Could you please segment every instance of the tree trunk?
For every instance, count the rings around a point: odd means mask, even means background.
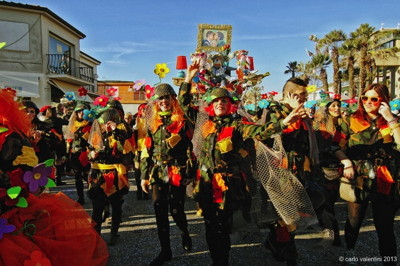
[[[367,51],[367,47],[368,46],[364,45],[361,47],[360,54],[359,65],[360,69],[359,80],[359,90],[361,91],[365,88],[366,84],[366,68],[365,64],[366,64]]]
[[[334,89],[334,93],[336,94],[340,94],[341,93],[340,88],[340,82],[339,63],[339,57],[338,50],[335,46],[332,51],[333,72]]]
[[[323,89],[325,92],[329,92],[328,91],[329,86],[327,76],[326,69],[322,68],[320,71],[320,77],[323,84]]]
[[[356,94],[356,91],[354,79],[354,57],[352,56],[351,55],[348,59],[348,70],[349,88],[349,96],[350,98],[354,98]]]

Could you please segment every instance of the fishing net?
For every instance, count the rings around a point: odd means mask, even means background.
[[[104,145],[102,137],[102,133],[101,126],[98,120],[97,119],[93,122],[88,140],[89,145],[90,145],[95,148],[94,149],[98,151],[100,150],[104,150]]]
[[[274,141],[271,149],[259,141],[256,141],[256,147],[257,155],[256,159],[257,163],[257,176],[260,182],[266,190],[273,205],[282,220],[288,225],[296,225],[297,228],[304,228],[317,222],[317,219],[311,202],[303,186],[299,181],[289,170],[287,164],[287,159],[280,135],[274,135],[273,137]]]

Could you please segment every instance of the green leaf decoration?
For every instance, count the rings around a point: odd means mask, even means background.
[[[14,186],[16,187],[12,187],[7,190],[7,195],[12,199],[13,199],[17,198],[21,191],[21,187],[19,186]]]
[[[20,199],[19,197],[18,203],[15,205],[22,208],[26,208],[28,205],[28,203],[26,199],[22,197]]]
[[[50,167],[54,165],[54,159],[49,159],[44,162],[44,163],[46,167]]]
[[[0,127],[0,133],[2,133],[8,131],[8,128],[2,127]]]
[[[48,178],[48,181],[46,185],[44,186],[47,188],[56,187],[56,184],[52,179]]]

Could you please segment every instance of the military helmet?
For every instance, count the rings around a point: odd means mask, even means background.
[[[232,97],[231,93],[226,89],[224,88],[216,88],[212,90],[209,98],[210,102],[210,103],[216,99],[219,98],[226,97],[230,99],[233,103],[234,99]]]
[[[155,91],[154,98],[157,99],[163,96],[171,95],[176,96],[176,93],[172,87],[172,86],[166,83],[161,83],[155,87]]]

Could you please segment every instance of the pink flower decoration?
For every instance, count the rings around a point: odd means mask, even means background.
[[[24,174],[23,178],[24,182],[29,184],[29,191],[33,193],[37,192],[39,188],[39,186],[43,187],[47,184],[48,180],[48,178],[52,172],[52,167],[48,167],[43,163],[36,165],[32,170],[33,171],[26,171]]]
[[[108,91],[106,91],[109,96],[114,96],[116,94],[117,90],[117,89],[112,87],[108,89],[106,90]]]
[[[133,88],[134,89],[137,91],[138,91],[145,85],[146,81],[147,80],[141,79],[143,80],[139,80],[135,81],[135,85],[134,83]]]
[[[88,91],[84,87],[80,87],[78,90],[79,97],[80,96],[86,96]]]
[[[153,96],[154,92],[154,87],[149,86],[151,85],[146,85],[145,88],[145,94],[147,99],[149,99]]]
[[[107,106],[107,105],[109,98],[107,96],[103,95],[102,95],[98,97],[97,97],[93,103],[95,105],[99,105],[103,107]]]

